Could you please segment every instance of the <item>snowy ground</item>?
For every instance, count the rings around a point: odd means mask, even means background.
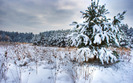
[[[94,64],[86,63],[84,64],[73,61],[74,59],[75,58],[70,55],[76,56],[76,48],[66,48],[50,47],[46,47],[32,46],[28,44],[20,44],[16,45],[0,45],[0,83],[132,83],[133,81],[133,50],[131,50],[130,56],[125,54],[125,56],[128,56],[128,58],[124,58],[118,63],[111,65],[104,67],[106,66],[102,66]]]

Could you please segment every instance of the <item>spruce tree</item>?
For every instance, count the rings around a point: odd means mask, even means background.
[[[99,0],[96,2],[95,0],[91,0],[91,4],[84,13],[82,10],[81,12],[84,20],[83,23],[80,23],[74,22],[71,24],[75,26],[74,27],[71,34],[67,37],[69,37],[71,46],[79,47],[77,58],[81,60],[79,61],[88,61],[90,57],[91,58],[97,57],[104,65],[104,62],[108,62],[106,63],[117,61],[117,58],[112,51],[107,49],[107,47],[112,45],[119,46],[119,42],[121,41],[123,37],[121,36],[123,35],[122,30],[119,29],[119,26],[120,28],[122,24],[121,22],[124,18],[125,10],[124,12],[120,14],[120,13],[116,16],[114,16],[114,20],[113,18],[111,22],[111,19],[106,17],[106,13],[107,15],[109,13],[107,9],[106,10],[105,5],[99,5]],[[80,58],[78,57],[81,56]]]

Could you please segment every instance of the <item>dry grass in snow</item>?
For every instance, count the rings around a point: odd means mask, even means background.
[[[117,51],[121,57],[122,62],[117,63],[110,66],[106,68],[103,66],[96,65],[88,63],[79,63],[75,61],[76,53],[77,49],[79,48],[69,47],[64,48],[58,47],[49,47],[33,46],[29,44],[12,44],[0,43],[0,69],[0,82],[3,83],[51,83],[116,83],[120,83],[124,81],[124,83],[130,83],[133,81],[132,76],[133,78],[133,72],[132,67],[133,69],[133,63],[132,56],[133,52],[131,49],[127,48],[107,48],[109,49]]]

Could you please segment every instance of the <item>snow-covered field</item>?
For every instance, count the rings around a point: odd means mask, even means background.
[[[101,64],[97,63],[98,64],[90,63],[80,63],[75,61],[75,59],[77,48],[66,48],[52,47],[48,47],[34,46],[27,44],[19,44],[15,45],[0,45],[0,83],[133,83],[133,50],[129,51],[131,53],[125,54],[127,53],[123,53],[120,62],[110,65],[102,66]]]

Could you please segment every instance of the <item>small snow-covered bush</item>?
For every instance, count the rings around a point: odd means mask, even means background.
[[[121,39],[122,41],[125,34],[124,33],[120,28],[123,25],[121,21],[124,19],[125,10],[124,12],[120,14],[120,13],[111,20],[109,19],[111,18],[107,18],[106,15],[107,14],[109,13],[107,9],[106,10],[105,5],[99,5],[99,0],[96,2],[95,0],[91,0],[91,4],[84,13],[81,11],[83,18],[85,21],[82,23],[73,22],[72,25],[76,25],[75,26],[72,30],[72,32],[69,36],[68,34],[69,41],[71,46],[79,47],[80,48],[77,55],[78,59],[82,61],[87,61],[89,57],[90,58],[93,58],[95,55],[104,65],[104,62],[108,62],[106,63],[113,62],[117,61],[117,57],[114,55],[112,51],[105,49],[109,46],[120,46],[119,41],[120,43]]]

